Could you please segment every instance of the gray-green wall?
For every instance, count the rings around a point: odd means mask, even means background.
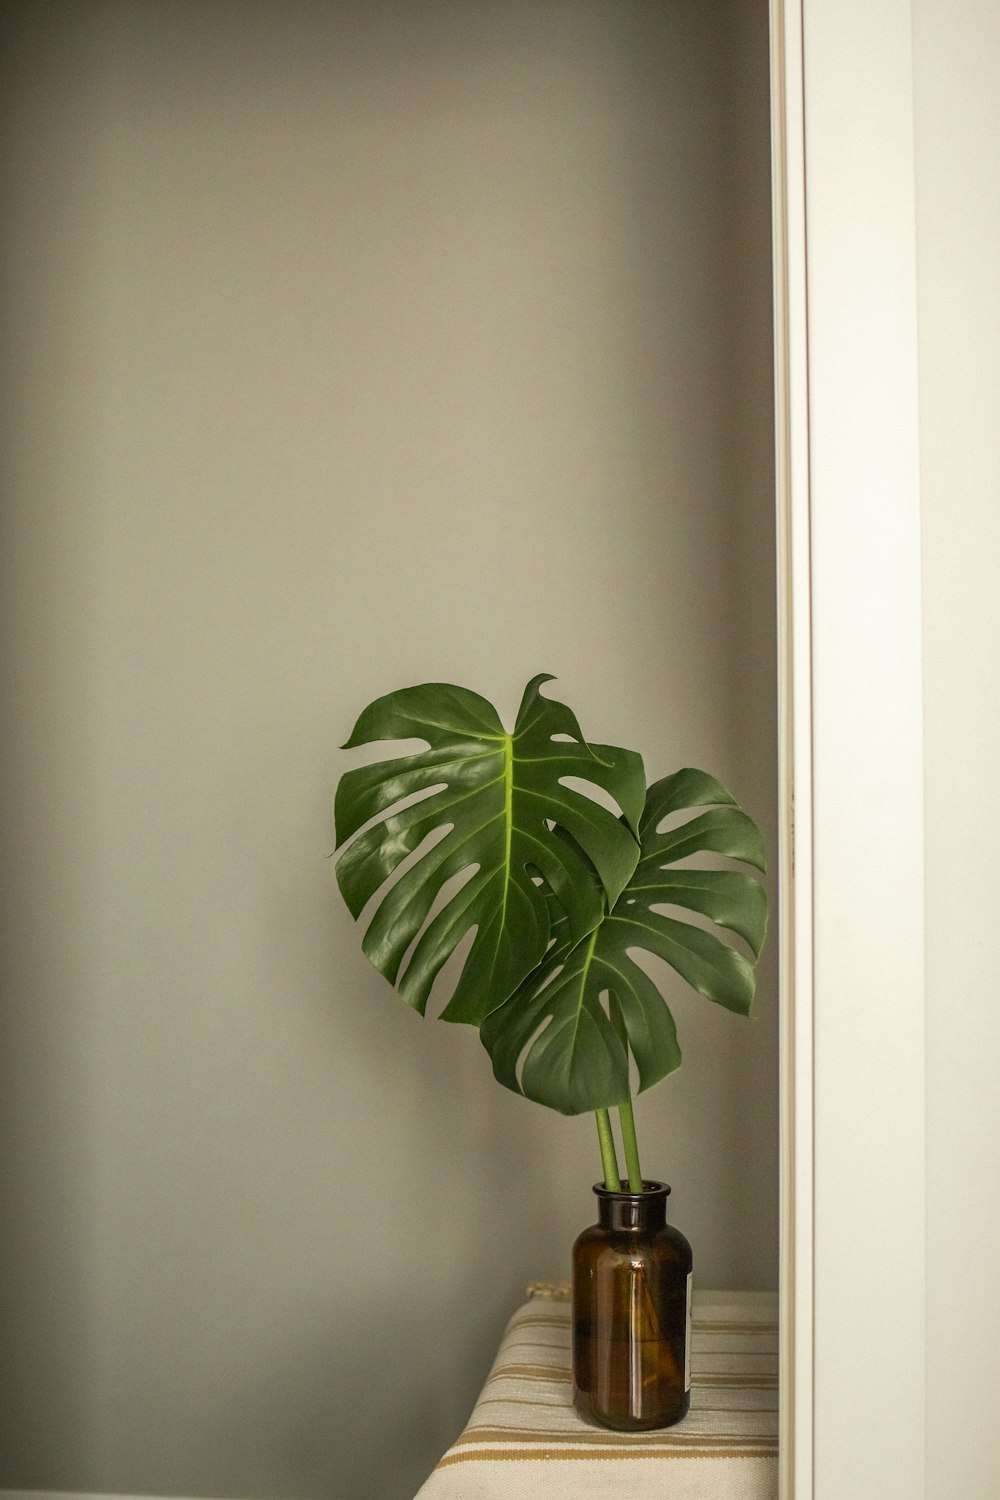
[[[565,1275],[571,1238],[588,1220],[598,1161],[592,1122],[555,1118],[496,1087],[474,1034],[411,1015],[367,964],[333,885],[330,803],[352,717],[375,694],[432,677],[477,687],[511,715],[528,676],[550,670],[590,734],[641,748],[654,775],[688,762],[715,770],[773,831],[775,768],[766,5],[683,3],[94,3],[8,6],[4,14],[5,380],[1,659],[4,707],[2,1169],[4,1352],[0,1486],[137,1493],[407,1500],[465,1418],[501,1329],[529,1277]],[[686,1067],[638,1108],[648,1168],[673,1181],[675,1216],[694,1242],[701,1285],[772,1287],[776,1280],[774,948],[752,1025],[685,997],[676,1002]]]

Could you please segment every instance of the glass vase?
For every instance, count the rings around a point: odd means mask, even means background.
[[[684,1235],[666,1222],[666,1200],[671,1188],[660,1182],[644,1181],[642,1193],[609,1190],[601,1183],[593,1187],[599,1203],[598,1223],[581,1233],[573,1248],[572,1285],[574,1402],[581,1414],[605,1427],[631,1432],[672,1426],[686,1416],[690,1401],[690,1327],[692,1251]]]

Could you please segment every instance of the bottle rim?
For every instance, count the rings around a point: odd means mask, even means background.
[[[648,1202],[660,1198],[665,1200],[671,1191],[670,1186],[664,1182],[643,1178],[643,1192],[638,1193],[625,1186],[617,1190],[609,1189],[603,1181],[593,1184],[593,1192],[602,1200],[612,1202]]]

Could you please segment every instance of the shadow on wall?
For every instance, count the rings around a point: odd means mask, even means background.
[[[92,1323],[91,1288],[86,1255],[88,1206],[84,1187],[87,1152],[86,1114],[78,1098],[80,1065],[67,1056],[52,1056],[53,1040],[40,1035],[45,1029],[25,1020],[23,1046],[12,1002],[7,1009],[0,1081],[2,1113],[0,1164],[0,1349],[0,1453],[4,1465],[1,1483],[13,1489],[38,1486],[39,1454],[46,1454],[46,1476],[52,1485],[70,1489],[78,1484],[82,1456],[88,1453],[92,1436],[92,1402],[89,1395]]]
[[[342,1307],[318,1305],[256,1368],[234,1368],[218,1389],[218,1403],[205,1413],[201,1427],[184,1435],[191,1479],[222,1464],[234,1494],[273,1494],[350,1497],[354,1500],[412,1500],[435,1460],[423,1461],[429,1435],[440,1430],[448,1385],[448,1354],[438,1348],[416,1362],[410,1351],[427,1348],[426,1323],[435,1319],[434,1300],[418,1289],[397,1288],[374,1300],[362,1284],[349,1316]],[[471,1283],[456,1290],[461,1297],[475,1294]]]

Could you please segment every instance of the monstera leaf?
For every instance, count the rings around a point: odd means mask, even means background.
[[[641,854],[634,873],[602,924],[579,941],[558,918],[554,923],[555,941],[541,967],[484,1023],[481,1034],[500,1083],[562,1113],[572,1114],[624,1104],[629,1098],[629,1056],[602,1002],[605,995],[613,996],[620,1008],[643,1090],[678,1068],[681,1058],[673,1018],[656,985],[630,955],[637,948],[660,956],[703,996],[735,1012],[748,1013],[756,987],[754,966],[738,949],[703,927],[656,909],[665,905],[696,913],[744,940],[756,959],[766,932],[766,896],[760,884],[748,874],[728,869],[683,867],[677,862],[703,852],[724,855],[764,870],[764,848],[759,830],[720,783],[700,770],[685,769],[656,783],[648,792],[640,826]],[[657,830],[672,813],[702,807],[711,809],[663,832]]]
[[[384,893],[364,935],[364,952],[411,1006],[423,1013],[436,975],[470,928],[476,932],[444,1018],[477,1024],[514,991],[543,958],[550,941],[553,896],[568,942],[590,933],[623,890],[640,856],[636,833],[646,785],[640,756],[612,746],[587,746],[572,711],[538,691],[550,677],[543,673],[527,685],[512,734],[507,732],[490,702],[475,693],[445,684],[420,685],[381,697],[362,713],[345,749],[383,739],[423,739],[426,750],[345,773],[339,784],[334,805],[338,846],[348,842],[335,867],[341,891],[355,918],[409,855],[428,845]],[[568,777],[606,790],[622,810],[622,819],[567,782]],[[553,830],[558,823],[571,837],[563,838]]]

